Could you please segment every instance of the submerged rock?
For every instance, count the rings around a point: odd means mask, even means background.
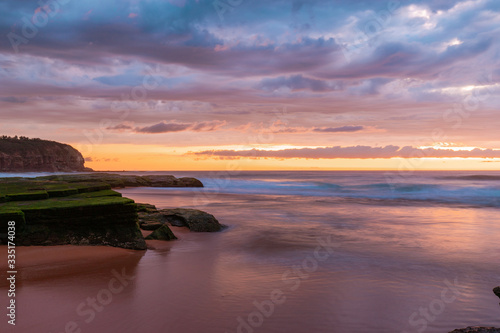
[[[457,329],[450,332],[448,333],[500,333],[500,329],[499,328],[489,327],[480,327],[474,326],[476,327],[469,327],[461,329]]]
[[[212,215],[203,211],[194,209],[174,208],[176,209],[164,209],[159,211],[167,220],[171,225],[175,226],[184,227],[188,227],[191,231],[200,232],[214,232],[221,231],[224,226],[220,224],[216,218]]]
[[[494,294],[500,298],[500,286],[498,286],[493,289]]]
[[[156,230],[144,239],[149,240],[163,240],[167,241],[172,240],[178,239],[177,238],[166,224],[165,224]]]

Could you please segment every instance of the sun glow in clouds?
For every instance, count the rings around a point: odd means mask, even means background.
[[[408,16],[411,18],[424,18],[428,20],[431,18],[429,11],[426,8],[415,5],[410,5],[408,8]]]
[[[494,83],[496,84],[484,85],[470,85],[458,87],[449,87],[429,90],[429,92],[434,92],[443,93],[451,95],[465,95],[470,94],[476,92],[476,94],[485,94],[490,95],[494,93],[499,87],[500,89],[500,84]]]
[[[459,38],[455,38],[446,45],[450,46],[459,45],[463,43],[464,42],[458,39]]]

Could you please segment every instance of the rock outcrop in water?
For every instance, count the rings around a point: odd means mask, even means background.
[[[159,211],[166,219],[172,226],[186,227],[195,232],[217,232],[222,230],[224,226],[220,224],[216,218],[212,215],[203,211],[192,209],[176,208],[174,209],[163,209]]]
[[[493,291],[496,296],[500,298],[500,286],[496,286],[498,287],[493,288]]]
[[[172,240],[178,239],[177,238],[166,224],[164,224],[154,231],[144,239],[149,240],[163,240],[167,241]]]
[[[56,142],[37,139],[10,137],[0,137],[0,172],[61,172],[84,171],[93,171],[84,166],[85,161],[81,153],[69,145]]]
[[[224,227],[214,216],[206,212],[194,209],[177,208],[173,209],[165,209],[157,210],[155,206],[146,204],[138,204],[139,218],[139,224],[142,230],[156,230],[168,224],[179,227],[186,227],[192,231],[197,232],[214,232],[221,231]]]

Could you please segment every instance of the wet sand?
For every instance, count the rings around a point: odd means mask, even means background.
[[[83,246],[63,245],[61,246],[40,246],[16,247],[16,265],[18,284],[22,284],[31,281],[61,278],[94,271],[99,269],[111,262],[116,263],[124,263],[134,257],[141,258],[144,251],[137,251],[119,248],[104,246]],[[0,263],[0,275],[4,275],[7,270],[7,262],[5,260]],[[5,278],[0,279],[0,288],[8,286]],[[7,246],[0,246],[0,252],[7,253]]]
[[[106,246],[85,246],[61,245],[59,246],[22,246],[16,247],[16,268],[18,272],[18,283],[24,283],[31,281],[61,278],[99,270],[111,263],[119,266],[126,263],[131,260],[136,260],[141,258],[146,252]],[[169,251],[175,241],[147,240],[148,250],[163,251]],[[7,282],[4,276],[7,270],[7,260],[0,261],[0,288],[7,286]],[[171,227],[175,235],[180,239],[187,233],[189,233],[189,229],[178,227]],[[7,246],[3,245],[0,248],[0,253],[7,253]],[[145,237],[153,231],[141,231]]]

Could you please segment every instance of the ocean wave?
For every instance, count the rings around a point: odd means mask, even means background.
[[[200,179],[205,183],[206,191],[215,192],[241,194],[254,194],[288,196],[314,196],[336,198],[373,200],[381,204],[400,204],[404,205],[411,204],[438,204],[442,205],[455,204],[479,207],[500,207],[500,186],[461,185],[442,183],[405,183],[393,184],[380,182],[350,185],[321,181],[305,181],[299,180],[293,181],[265,180],[233,179],[225,183],[223,187],[219,186],[217,182],[209,179]]]
[[[483,181],[500,181],[500,176],[494,175],[467,175],[463,176],[452,176],[438,177],[438,179],[458,180],[462,180]]]

